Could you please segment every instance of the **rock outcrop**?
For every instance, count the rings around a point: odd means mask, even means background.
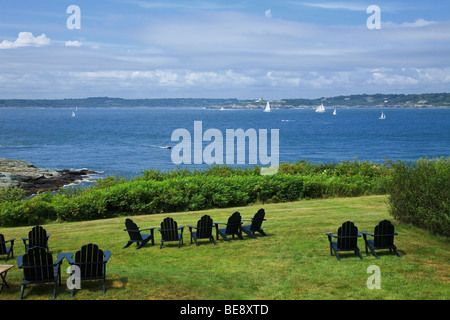
[[[7,187],[19,187],[25,190],[28,196],[29,195],[49,190],[56,190],[66,185],[82,180],[86,175],[99,173],[86,169],[74,170],[70,169],[58,170],[52,170],[35,167],[32,163],[26,161],[6,159],[0,158],[0,188]]]

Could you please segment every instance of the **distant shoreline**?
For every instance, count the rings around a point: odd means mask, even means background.
[[[0,99],[0,108],[37,108],[42,107],[65,108],[102,108],[125,107],[191,107],[215,109],[217,108],[240,109],[259,109],[264,108],[267,101],[269,101],[273,109],[303,109],[314,108],[322,103],[327,108],[446,108],[450,108],[450,93],[428,93],[426,94],[365,94],[329,97],[325,97],[314,99],[293,98],[272,100],[270,97],[264,97],[257,99],[246,99],[226,98],[222,99],[214,98],[162,98],[130,99],[106,97],[73,98],[61,99]]]

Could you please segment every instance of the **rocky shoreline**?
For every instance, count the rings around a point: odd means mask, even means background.
[[[31,195],[40,192],[57,190],[63,186],[83,180],[87,175],[98,174],[97,172],[86,169],[72,170],[73,169],[55,170],[46,169],[35,167],[32,163],[25,161],[0,158],[0,188],[9,187],[19,187],[25,190],[27,195]]]

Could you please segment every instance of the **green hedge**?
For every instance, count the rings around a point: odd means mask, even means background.
[[[393,170],[391,180],[387,187],[388,188],[390,212],[396,219],[407,222],[431,231],[448,237],[450,234],[450,158],[441,158],[432,160],[423,159],[413,162],[409,162],[399,161],[391,163]]]
[[[226,166],[215,166],[203,171],[182,169],[165,172],[154,170],[143,171],[142,175],[131,180],[112,176],[99,180],[93,187],[82,189],[65,189],[55,194],[47,192],[31,199],[18,201],[17,199],[0,202],[0,226],[28,225],[48,221],[77,221],[99,219],[125,215],[149,214],[241,206],[253,203],[265,203],[294,201],[302,199],[338,196],[354,196],[384,193],[384,182],[387,178],[386,169],[383,165],[376,165],[366,162],[355,161],[329,165],[316,165],[302,161],[295,163],[283,163],[278,173],[272,176],[261,176],[259,167],[245,168],[233,168]]]

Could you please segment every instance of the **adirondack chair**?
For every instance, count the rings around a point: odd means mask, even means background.
[[[239,239],[244,240],[242,236],[241,225],[242,225],[241,216],[239,212],[234,212],[229,218],[226,224],[224,223],[215,223],[216,231],[216,235],[217,241],[219,238],[219,233],[225,241],[231,242],[230,241],[227,236],[231,236],[230,235],[234,238],[235,234]],[[226,227],[224,228],[219,228],[219,225],[226,225]]]
[[[212,233],[213,225],[214,227],[213,221],[209,215],[205,215],[201,217],[201,218],[197,223],[197,227],[190,225],[188,225],[191,235],[191,245],[193,240],[194,240],[196,245],[199,246],[197,239],[208,239],[214,243],[215,246],[216,244],[214,237]],[[194,228],[197,231],[193,231]]]
[[[0,255],[6,255],[5,262],[9,259],[11,253],[11,257],[14,258],[13,250],[14,242],[15,238],[11,239],[5,241],[4,235],[2,234],[0,234]],[[10,246],[5,245],[8,243],[12,243],[11,244]]]
[[[57,261],[53,261],[52,255],[44,248],[40,247],[32,247],[23,255],[18,257],[17,260],[18,267],[24,271],[21,287],[20,300],[23,299],[24,290],[26,285],[31,284],[54,283],[53,299],[55,299],[58,280],[61,287],[61,277],[60,266],[64,258],[64,254],[57,254]]]
[[[80,250],[75,253],[67,253],[66,258],[71,266],[77,266],[79,269],[79,273],[80,281],[87,280],[103,280],[103,295],[105,295],[106,289],[105,285],[106,281],[106,265],[111,255],[111,251],[104,251],[100,250],[96,244],[88,243],[90,244],[83,245]],[[76,286],[72,286],[71,291],[71,295],[73,298],[74,288]],[[75,276],[77,276],[77,272],[75,270]]]
[[[263,230],[261,227],[262,223],[267,219],[264,219],[265,215],[265,210],[260,208],[251,220],[241,220],[244,221],[251,221],[251,225],[245,225],[241,226],[241,230],[248,235],[253,238],[257,238],[256,237],[255,233],[258,232],[263,236],[267,236],[267,235]]]
[[[35,226],[30,230],[28,234],[28,238],[24,237],[22,237],[23,242],[25,246],[25,252],[34,247],[40,247],[45,248],[49,253],[48,240],[50,236],[42,226]]]
[[[157,229],[159,230],[161,234],[161,238],[160,249],[161,249],[164,242],[177,241],[178,241],[178,248],[180,248],[180,244],[184,243],[183,242],[183,234],[184,226],[178,227],[177,222],[175,221],[170,217],[166,217],[161,224],[161,227]]]
[[[123,230],[128,232],[130,238],[127,243],[123,248],[123,249],[129,247],[132,243],[136,243],[137,245],[136,249],[139,249],[144,246],[151,240],[152,245],[154,245],[154,229],[156,228],[139,229],[137,225],[130,219],[126,219],[125,223],[126,229]],[[146,233],[142,234],[143,231],[151,231],[149,232],[151,233],[147,234]]]
[[[393,249],[397,256],[401,258],[401,256],[398,251],[396,246],[394,244],[394,236],[399,234],[394,230],[394,227],[389,220],[382,220],[374,229],[374,235],[364,231],[360,233],[364,236],[363,237],[365,242],[366,253],[368,253],[368,247],[372,253],[378,260],[378,257],[375,251],[382,249],[389,249],[391,253]],[[367,236],[373,237],[373,239],[368,239]]]
[[[327,236],[330,243],[330,252],[333,256],[333,250],[336,257],[340,262],[340,258],[338,252],[341,251],[353,251],[359,256],[361,260],[363,259],[361,255],[360,251],[357,245],[357,239],[361,236],[353,222],[349,221],[345,221],[342,225],[338,230],[338,234],[334,235],[331,233],[326,233]],[[332,238],[336,238],[338,241],[332,241]]]

